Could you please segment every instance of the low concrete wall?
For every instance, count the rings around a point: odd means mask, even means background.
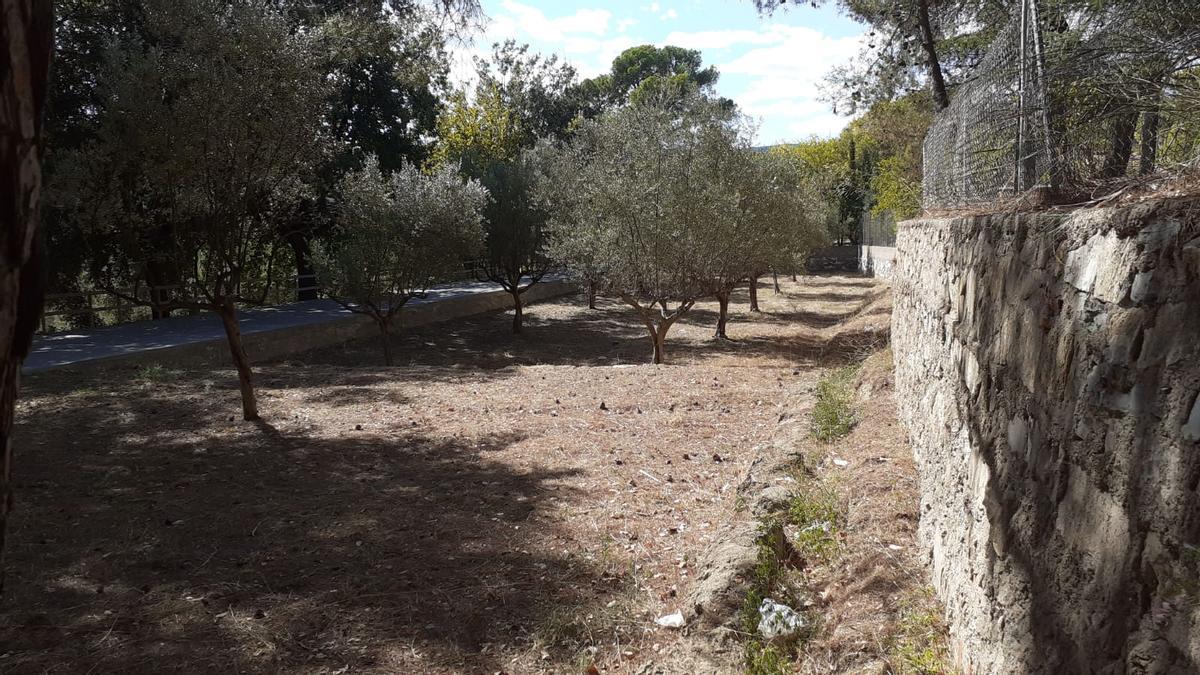
[[[859,270],[865,274],[883,279],[891,279],[893,273],[896,248],[892,246],[872,246],[864,245],[860,247],[859,260]]]
[[[1045,214],[916,220],[900,224],[894,280],[893,338],[900,417],[910,432],[921,475],[921,536],[930,553],[934,583],[945,604],[958,663],[970,673],[1200,673],[1200,199]]]
[[[854,272],[858,270],[859,246],[855,245],[839,245],[819,249],[811,253],[807,262],[807,270],[814,273],[831,272]]]
[[[366,337],[378,337],[378,328],[370,319],[361,315],[349,314],[342,318],[315,324],[243,334],[243,342],[253,364],[273,360],[304,351]],[[69,365],[61,368],[85,368],[100,365],[104,367],[161,363],[182,367],[231,365],[231,359],[227,343],[223,338],[208,341],[144,351]],[[512,309],[512,299],[508,293],[498,290],[494,292],[472,294],[404,308],[399,319],[403,329],[490,312]],[[544,281],[532,287],[521,296],[527,304],[576,292],[575,284],[565,281]]]

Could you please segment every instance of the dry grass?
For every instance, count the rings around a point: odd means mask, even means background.
[[[806,673],[950,673],[940,606],[928,591],[922,551],[916,538],[919,513],[919,484],[908,442],[896,417],[892,386],[892,351],[886,348],[865,359],[856,378],[855,417],[858,423],[849,434],[831,445],[819,445],[821,460],[807,490],[830,493],[838,506],[841,523],[836,555],[812,557],[804,572],[804,582],[814,602],[811,611],[822,618],[819,632],[803,644],[797,669]]]
[[[579,672],[594,664],[602,672],[653,672],[652,663],[676,662],[685,637],[654,625],[653,618],[679,608],[697,557],[733,509],[733,488],[757,444],[772,434],[789,394],[812,387],[820,365],[854,358],[830,330],[872,297],[874,281],[828,276],[786,284],[782,295],[759,291],[765,313],[750,316],[739,297],[728,342],[711,341],[716,307],[701,303],[668,339],[669,367],[644,366],[649,346],[633,316],[612,302],[590,312],[571,299],[531,307],[527,334],[514,338],[502,313],[420,329],[398,339],[397,367],[384,369],[374,340],[257,366],[262,424],[238,422],[236,380],[230,370],[130,369],[30,377],[19,409],[17,507],[11,527],[8,590],[0,616],[0,670],[7,672]],[[862,452],[884,452],[873,439]]]

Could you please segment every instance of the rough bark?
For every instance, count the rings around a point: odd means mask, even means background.
[[[1102,177],[1111,179],[1121,177],[1126,173],[1133,148],[1138,114],[1136,110],[1131,109],[1123,111],[1117,116],[1112,125],[1110,148],[1105,160],[1102,170]]]
[[[7,521],[14,500],[11,492],[14,405],[19,391],[19,375],[41,313],[44,285],[36,239],[41,181],[42,124],[53,41],[53,20],[50,0],[0,0],[0,593],[4,588],[3,559]]]
[[[719,306],[719,311],[718,320],[714,337],[717,339],[728,339],[726,329],[728,317],[729,298],[730,292],[726,290],[717,293],[716,296]]]
[[[1148,175],[1154,172],[1156,167],[1158,144],[1158,136],[1160,117],[1157,108],[1143,112],[1139,171],[1140,175]]]
[[[523,323],[523,307],[522,303],[521,292],[518,288],[514,287],[510,294],[513,296],[514,308],[514,313],[512,327],[513,334],[518,334],[522,333]]]
[[[750,311],[755,312],[759,312],[760,310],[758,302],[758,296],[757,292],[758,288],[758,281],[759,275],[756,274],[750,277],[749,291],[750,305]]]
[[[596,309],[597,287],[597,283],[593,280],[588,282],[588,308],[592,310]]]
[[[777,272],[772,272],[773,290],[775,294],[781,293],[781,289],[779,281],[779,277]]]
[[[927,70],[929,74],[933,98],[938,110],[945,110],[949,105],[948,92],[936,48],[936,39],[933,31],[929,13],[929,0],[917,0],[918,25],[921,45],[926,55]]]
[[[218,312],[221,317],[226,333],[231,355],[238,372],[244,419],[250,421],[259,419],[250,363],[244,348],[241,335],[235,306],[232,301],[227,299],[219,307]]]
[[[653,363],[657,365],[665,363],[665,340],[667,331],[669,325],[661,327],[657,333],[652,332],[653,345]]]

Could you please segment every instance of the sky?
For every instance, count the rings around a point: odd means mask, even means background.
[[[761,18],[750,0],[482,0],[487,19],[482,33],[456,51],[453,79],[461,85],[471,80],[473,54],[489,55],[492,43],[509,39],[529,44],[532,51],[558,55],[576,67],[581,77],[591,77],[608,71],[614,57],[628,47],[644,44],[671,45],[700,50],[705,65],[716,65],[721,75],[716,87],[719,94],[730,98],[759,125],[756,144],[765,145],[836,135],[849,120],[832,112],[829,105],[819,99],[822,79],[832,66],[847,62],[859,50],[866,28],[837,12],[833,2],[816,9],[803,4]]]

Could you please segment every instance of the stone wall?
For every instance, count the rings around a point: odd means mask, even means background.
[[[956,658],[966,673],[1200,673],[1200,299],[1200,199],[1147,202],[1133,206],[1048,213],[915,220],[900,224],[894,280],[893,339],[900,415],[910,433],[921,474],[921,535],[931,555],[933,583],[946,606]]]

